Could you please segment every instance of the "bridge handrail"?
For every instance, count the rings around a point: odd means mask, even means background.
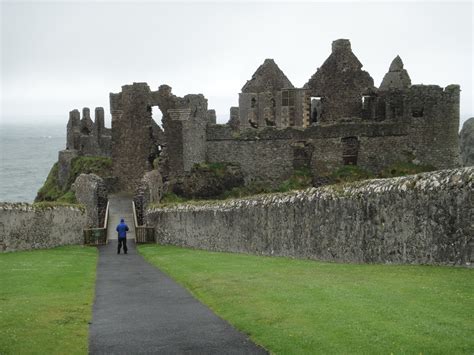
[[[146,243],[156,243],[155,232],[155,228],[144,225],[138,225],[138,221],[137,216],[135,203],[132,199],[132,205],[133,215],[135,230],[135,241],[137,244]]]

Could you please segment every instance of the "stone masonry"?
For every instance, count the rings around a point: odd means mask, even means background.
[[[57,206],[53,207],[46,207],[27,204],[0,203],[0,252],[5,252],[36,249],[50,248],[65,245],[78,245],[83,243],[83,229],[86,223],[86,214],[83,209],[76,207]]]
[[[147,211],[146,220],[148,224],[155,227],[158,243],[210,250],[315,259],[335,262],[470,265],[474,260],[474,168],[453,169],[390,179],[372,180],[344,186],[330,186],[282,194],[272,194],[220,202],[210,202],[199,205],[180,205],[176,207],[154,208]]]

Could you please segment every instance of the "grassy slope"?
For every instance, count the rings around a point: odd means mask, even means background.
[[[97,252],[96,248],[70,247],[62,247],[53,249],[0,254],[0,354],[34,353],[39,354],[86,354],[88,347],[88,323],[91,318],[92,305],[94,292]]]
[[[138,249],[149,260],[189,289],[196,296],[222,317],[251,336],[258,343],[277,354],[312,353],[408,353],[412,354],[429,353],[474,353],[474,271],[460,268],[420,266],[366,265],[336,264],[294,259],[261,257],[238,254],[216,253],[165,246],[145,245]]]
[[[102,157],[97,157],[81,156],[73,159],[71,163],[71,169],[68,181],[67,181],[63,190],[59,185],[58,178],[58,163],[56,162],[51,169],[45,182],[39,190],[35,199],[36,202],[45,201],[56,201],[68,203],[76,203],[75,193],[70,188],[78,176],[83,173],[88,174],[93,173],[103,178],[108,177],[112,175],[112,162],[110,158]]]

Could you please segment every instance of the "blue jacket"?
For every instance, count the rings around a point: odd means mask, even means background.
[[[123,239],[126,238],[126,232],[129,231],[129,228],[125,222],[121,222],[118,226],[117,224],[116,230],[118,233],[118,237],[119,239]]]

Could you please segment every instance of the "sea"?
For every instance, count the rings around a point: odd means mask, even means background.
[[[58,158],[58,152],[66,147],[66,123],[59,123],[55,124],[51,123],[44,125],[21,123],[1,123],[0,129],[0,202],[33,202],[39,189],[44,183],[51,168]]]

